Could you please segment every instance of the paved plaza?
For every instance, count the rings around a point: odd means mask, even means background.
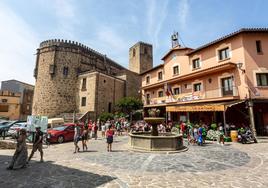
[[[73,154],[73,143],[56,144],[44,149],[45,153],[45,163],[38,162],[39,158],[39,154],[37,153],[28,167],[29,168],[13,171],[9,171],[5,170],[10,160],[14,150],[0,150],[0,187],[6,188],[13,187],[39,187],[80,187],[155,187],[244,187],[268,187],[268,139],[263,139],[257,144],[250,144],[244,145],[237,143],[229,143],[224,146],[219,145],[214,142],[208,142],[204,147],[194,146],[189,146],[188,151],[179,153],[168,154],[162,153],[144,153],[128,151],[128,137],[126,136],[115,137],[113,152],[106,152],[106,146],[105,139],[89,140],[89,151]]]

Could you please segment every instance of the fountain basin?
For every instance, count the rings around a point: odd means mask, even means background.
[[[129,133],[130,138],[129,142],[130,146],[132,149],[150,151],[174,151],[184,149],[183,144],[183,138],[181,134],[167,133],[161,133],[160,132],[158,136],[152,136],[150,132],[131,132],[133,133]]]

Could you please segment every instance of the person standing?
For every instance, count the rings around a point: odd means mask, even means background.
[[[74,153],[76,153],[80,151],[80,149],[78,145],[80,137],[80,133],[81,131],[79,125],[76,124],[75,126],[74,139],[75,150]]]
[[[8,168],[7,169],[9,170],[22,168],[26,167],[28,154],[26,143],[26,139],[27,135],[26,136],[26,131],[25,129],[21,129],[19,133],[19,136],[17,140],[16,150],[14,154],[11,162]]]
[[[90,120],[88,124],[88,136],[90,140],[92,132],[92,126],[93,128],[92,123],[92,121]]]
[[[94,137],[96,141],[97,139],[97,135],[98,127],[96,123],[94,121],[93,125]]]
[[[107,145],[107,151],[110,152],[112,151],[112,147],[113,139],[114,132],[111,128],[113,127],[111,125],[110,127],[109,125],[108,130],[106,130]]]
[[[103,139],[105,136],[106,127],[104,123],[102,121],[101,125],[102,137]]]
[[[43,134],[41,130],[41,128],[39,125],[37,128],[36,126],[36,131],[34,141],[33,148],[31,153],[28,159],[28,163],[30,161],[34,154],[37,150],[40,152],[40,156],[41,156],[40,162],[41,162],[45,161],[43,159],[43,148],[42,144],[43,138]]]

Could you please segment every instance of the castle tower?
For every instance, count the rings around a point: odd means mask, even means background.
[[[63,112],[73,112],[76,108],[77,75],[77,71],[79,67],[80,61],[80,56],[78,53],[82,46],[78,44],[73,43],[61,40],[57,40],[56,39],[42,42],[37,50],[36,65],[34,72],[34,75],[36,79],[32,112],[33,110],[33,115],[45,115],[49,117],[53,117]]]
[[[137,43],[129,49],[129,70],[130,70],[139,74],[144,72],[152,68],[153,66],[153,48],[151,44],[143,43],[144,42],[139,42]]]

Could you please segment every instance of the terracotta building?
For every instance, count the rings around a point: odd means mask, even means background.
[[[54,39],[42,42],[37,50],[36,66],[34,71],[34,75],[36,79],[34,98],[33,111],[33,115],[45,115],[49,117],[59,117],[78,112],[78,116],[88,117],[95,120],[102,112],[113,112],[116,103],[120,98],[128,96],[136,97],[140,97],[139,90],[141,86],[141,78],[140,73],[152,68],[152,46],[148,44],[140,42],[130,49],[136,49],[136,54],[142,57],[135,59],[130,59],[130,69],[128,70],[105,55],[98,52],[82,44],[76,42],[59,40]],[[144,66],[140,64],[149,64]]]
[[[0,104],[4,110],[0,112],[0,116],[6,117],[10,119],[22,120],[26,120],[28,115],[32,115],[32,106],[33,98],[34,86],[17,80],[8,80],[6,81],[2,81],[1,84],[1,91],[0,89],[1,99]]]
[[[228,125],[233,124],[237,126],[249,125],[253,120],[258,135],[268,135],[268,66],[267,62],[268,58],[268,28],[251,28],[249,29],[243,29],[222,37],[198,48],[194,49],[180,46],[178,42],[176,34],[172,36],[173,42],[173,46],[162,59],[163,63],[147,71],[142,73],[142,89],[145,114],[149,108],[159,108],[163,116],[166,116],[168,120],[177,121],[184,121],[199,122],[200,120],[207,123],[220,122]],[[250,116],[249,109],[253,109],[254,116]]]

